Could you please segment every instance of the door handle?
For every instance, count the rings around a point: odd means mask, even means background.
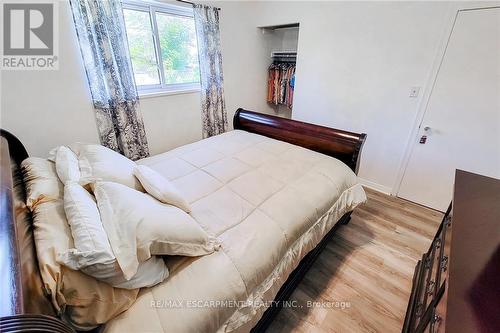
[[[427,134],[430,134],[431,128],[429,126],[425,126],[423,129],[424,131],[424,135],[421,136],[419,142],[421,144],[425,144],[427,139]]]

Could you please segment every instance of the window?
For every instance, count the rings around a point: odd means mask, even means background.
[[[139,93],[144,94],[167,91],[173,91],[199,89],[200,78],[196,37],[195,26],[192,9],[184,7],[152,2],[124,1],[123,8],[126,29],[134,74]]]

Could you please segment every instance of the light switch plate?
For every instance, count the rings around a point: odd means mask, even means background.
[[[409,97],[414,98],[418,97],[420,89],[420,87],[411,87],[410,90]]]

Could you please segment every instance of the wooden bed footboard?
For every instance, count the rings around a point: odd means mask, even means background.
[[[0,302],[0,332],[43,332],[66,333],[75,332],[72,328],[55,316],[55,310],[43,291],[41,278],[36,257],[31,218],[31,214],[23,215],[25,198],[25,192],[15,194],[17,185],[24,189],[23,181],[19,174],[21,162],[28,157],[28,153],[20,141],[13,134],[0,129],[0,286],[1,293]]]
[[[262,135],[313,150],[336,158],[342,161],[346,164],[356,173],[358,171],[362,146],[366,138],[366,134],[362,133],[360,134],[298,121],[279,117],[246,110],[239,108],[234,115],[233,122],[234,129],[238,129]]]

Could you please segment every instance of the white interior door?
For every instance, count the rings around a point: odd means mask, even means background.
[[[461,169],[493,177],[500,178],[500,8],[489,8],[459,11],[421,125],[398,193],[400,197],[443,211],[451,201],[455,169]],[[424,134],[428,138],[424,144],[419,142]]]

